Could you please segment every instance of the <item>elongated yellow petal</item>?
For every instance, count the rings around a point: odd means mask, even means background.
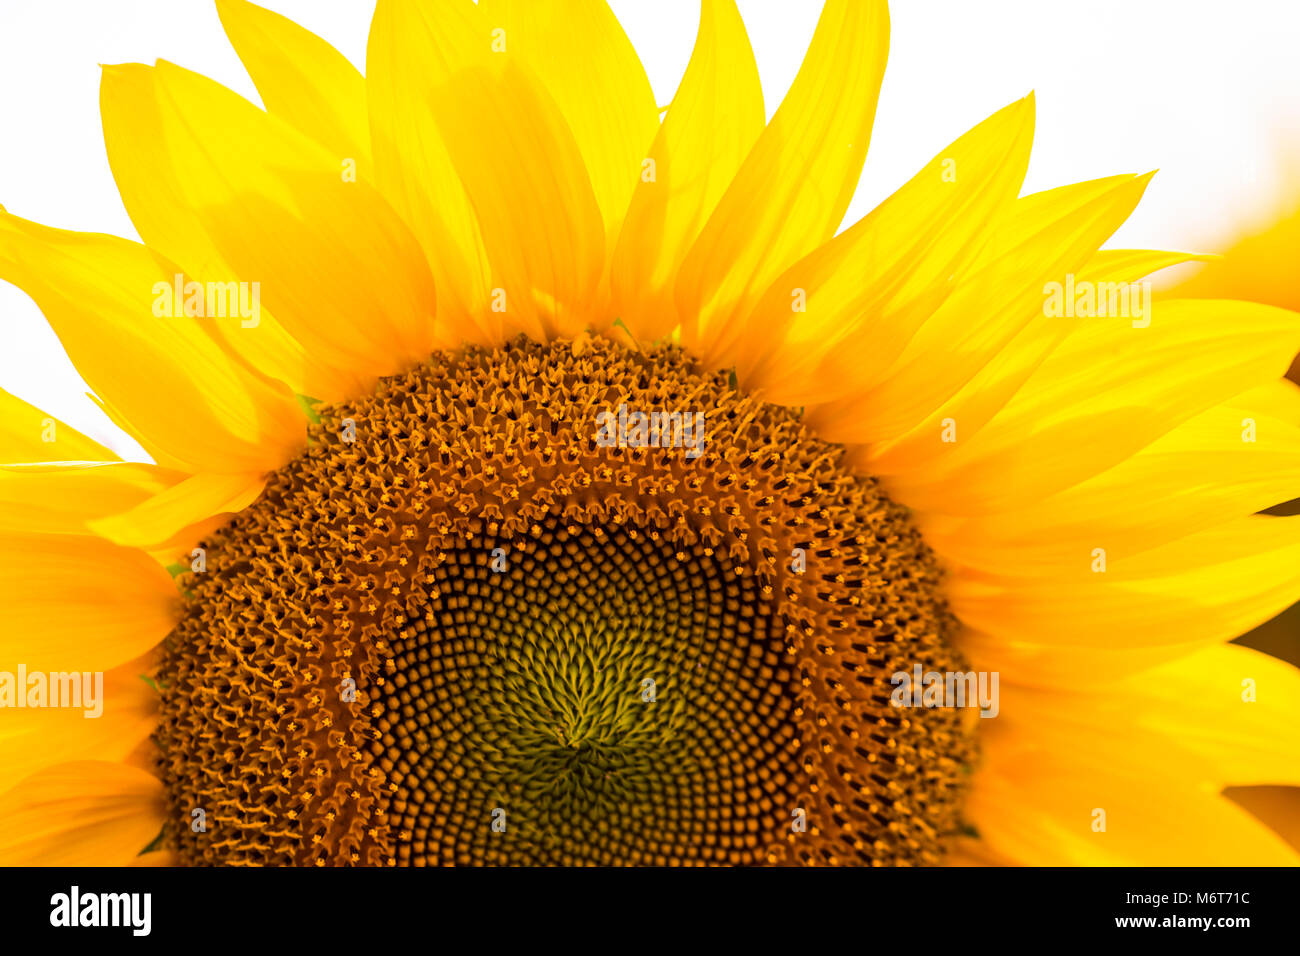
[[[285,17],[243,0],[217,0],[217,9],[230,40],[249,73],[268,111],[289,123],[336,154],[341,164],[350,159],[355,161],[362,175],[369,173],[369,130],[364,79],[345,57],[325,41]]]
[[[426,356],[433,342],[434,288],[422,252],[404,224],[369,182],[348,179],[328,150],[214,82],[162,60],[157,67],[120,67],[118,71],[145,71],[153,82],[162,139],[173,171],[171,183],[183,204],[194,210],[220,260],[234,272],[229,278],[257,284],[261,301],[313,357],[362,381],[397,371]]]
[[[613,315],[622,319],[638,339],[650,342],[671,332],[678,325],[673,290],[677,269],[763,129],[765,110],[754,56],[734,0],[706,0],[702,5],[698,39],[685,73],[648,155],[652,163],[637,183],[612,262]]]
[[[112,419],[140,442],[159,465],[185,471],[262,472],[277,468],[305,441],[302,412],[291,394],[260,379],[220,346],[200,317],[176,313],[184,307],[174,293],[177,269],[154,256],[145,247],[117,237],[55,230],[0,212],[0,274],[25,290],[37,302],[84,379],[103,401]]]
[[[28,777],[0,797],[0,866],[128,866],[158,833],[163,823],[164,797],[162,782],[143,770],[110,761],[77,761],[54,766]]]
[[[1106,546],[1116,554],[1135,554],[1215,524],[1239,519],[1300,496],[1300,387],[1283,380],[1251,390],[1184,423],[1134,455],[1089,480],[1044,499],[1023,501],[1015,510],[963,519],[927,519],[927,541],[949,561],[985,571],[1027,575],[1060,574],[1077,567],[1080,550],[1090,550],[1100,528],[1105,528]]]
[[[1133,328],[1127,320],[1084,319],[987,426],[944,447],[924,475],[913,472],[892,479],[891,490],[912,507],[926,511],[970,515],[1008,511],[1061,490],[1109,468],[1193,416],[1252,387],[1280,376],[1300,346],[1300,316],[1280,309],[1248,303],[1180,300],[1156,303],[1149,327]]]
[[[1107,686],[1120,677],[1163,665],[1202,646],[1223,641],[1222,637],[1189,644],[1144,644],[1128,646],[1118,639],[1107,646],[1066,644],[1034,632],[1027,633],[1024,640],[1007,631],[987,632],[968,626],[953,642],[971,666],[977,670],[997,671],[1007,684],[1047,688],[1069,687],[1074,688]],[[1066,605],[1064,613],[1082,613],[1076,604]]]
[[[59,677],[59,688],[46,702],[58,695],[68,706],[6,707],[0,725],[0,793],[28,776],[53,765],[76,760],[124,761],[153,731],[157,718],[158,692],[145,679],[153,665],[148,654],[97,676],[90,672],[66,672]],[[7,660],[2,668],[12,674],[15,663]],[[16,690],[25,699],[27,686]]]
[[[518,63],[539,79],[570,129],[585,166],[605,225],[606,244],[612,250],[649,148],[659,129],[658,112],[651,88],[636,52],[604,0],[481,0],[479,22],[493,32],[495,55]]]
[[[861,391],[895,361],[921,325],[952,291],[982,247],[989,222],[1015,201],[1027,167],[1034,123],[1034,100],[1030,96],[999,111],[938,153],[924,169],[868,216],[791,267],[772,284],[747,320],[735,346],[738,378],[757,394],[769,400],[801,406],[829,401],[848,392]]]
[[[599,210],[577,146],[557,108],[517,65],[508,63],[498,72],[480,66],[467,69],[433,99],[434,112],[453,161],[476,211],[493,270],[493,283],[504,290],[502,318],[509,331],[525,331],[537,338],[580,332],[591,319],[604,263],[604,235]],[[495,116],[494,122],[483,123],[483,116]]]
[[[1141,733],[1142,741],[1132,741],[1134,750],[1161,751],[1151,756],[1183,774],[1216,785],[1300,784],[1300,674],[1300,669],[1251,648],[1231,644],[1206,648],[1116,684],[1119,699],[1103,712],[1093,709],[1092,731],[1107,736],[1110,743],[1130,739],[1129,732]]]
[[[682,265],[677,288],[678,310],[683,319],[684,341],[711,364],[717,364],[714,343],[752,307],[752,303],[786,267],[830,238],[839,226],[857,183],[867,149],[888,47],[888,17],[885,4],[876,0],[828,0],[801,68],[787,96],[740,169]]]
[[[1031,371],[1070,330],[1064,323],[1049,322],[1044,315],[1043,284],[1079,269],[1134,208],[1150,178],[1123,176],[1049,191],[1019,200],[993,227],[969,273],[915,333],[891,369],[874,381],[864,381],[862,390],[815,409],[808,418],[827,440],[850,443],[876,443],[894,439],[918,425],[987,367],[995,364],[996,390],[987,384],[975,397],[985,407],[999,408],[1017,389]]]
[[[1190,787],[1218,790],[1230,785],[1300,784],[1300,740],[1294,732],[1300,699],[1300,669],[1250,648],[1229,644],[1201,648],[1172,660],[1097,683],[1079,683],[1066,678],[1057,686],[1025,686],[1004,679],[1000,685],[999,710],[991,739],[1001,760],[1011,761],[1019,754],[1032,761],[1034,751],[1066,739],[1083,761],[1110,764],[1117,772],[1137,775],[1150,771]]]
[[[169,539],[148,546],[147,550],[150,556],[164,567],[170,567],[176,564],[186,567],[192,567],[197,557],[194,553],[196,544],[209,538],[225,525],[229,524],[231,516],[227,513],[218,513],[183,527]]]
[[[1213,261],[1220,257],[1211,254],[1141,249],[1102,249],[1095,253],[1080,272],[1078,279],[1097,282],[1131,282],[1164,268],[1181,263]]]
[[[59,461],[115,461],[119,458],[115,453],[43,411],[15,396],[0,389],[0,463],[13,463]]]
[[[236,279],[234,268],[222,257],[204,227],[197,210],[189,206],[167,150],[162,111],[157,98],[153,70],[137,65],[104,67],[100,90],[100,108],[108,157],[120,196],[138,232],[150,248],[176,263],[189,279],[223,284]],[[227,346],[261,373],[283,382],[294,392],[333,401],[345,397],[355,382],[314,360],[259,299],[256,320],[231,307],[205,319]]]
[[[402,0],[378,0],[367,45],[367,89],[376,184],[408,224],[422,246],[439,292],[440,321],[464,337],[499,343],[501,322],[490,319],[491,270],[474,210],[455,169],[431,109],[431,100],[459,69],[487,62],[492,40],[472,0],[439,0],[429,3],[409,3]]]
[[[31,670],[107,670],[144,654],[170,631],[180,599],[168,573],[144,553],[89,536],[7,533],[0,535],[0,661],[22,662]]]
[[[187,477],[184,473],[168,471],[153,465],[121,462],[53,465],[0,466],[0,531],[86,534],[89,519],[126,511]]]
[[[1105,761],[1083,760],[1071,751],[1067,759],[1054,758],[1049,747],[1005,761],[979,772],[964,811],[990,850],[1029,866],[1295,866],[1300,858],[1276,833],[1211,788],[1191,788],[1153,773],[1121,774]]]
[[[1142,548],[1133,553],[1106,547],[1105,526],[1096,527],[1091,541],[1079,541],[1078,562],[1069,574],[1043,575],[994,574],[953,566],[948,591],[954,612],[969,626],[1008,641],[1045,645],[1131,649],[1146,646],[1190,649],[1198,644],[1227,640],[1269,619],[1300,598],[1300,519],[1252,515],[1183,537],[1157,548]]]
[[[934,463],[952,450],[947,440],[936,442],[934,437],[943,435],[951,423],[953,436],[964,443],[1005,406],[1059,343],[1072,331],[1068,325],[1033,319],[962,388],[903,436],[865,448],[855,457],[862,468],[880,476],[899,474],[899,483],[931,481],[944,473]],[[1093,254],[1078,275],[1083,282],[1134,283],[1155,270],[1204,257],[1185,253],[1139,250],[1102,250]]]
[[[133,507],[99,517],[89,523],[90,530],[118,544],[149,550],[173,539],[185,529],[216,515],[236,513],[254,501],[262,491],[266,479],[259,476],[202,474],[193,476],[139,502]]]
[[[1048,861],[1048,847],[1028,848],[1031,836],[1011,821],[991,819],[992,801],[1008,787],[1030,787],[1031,829],[1060,828],[1058,840],[1082,856],[1059,863],[1088,863],[1089,851],[1104,848],[1095,863],[1141,863],[1141,859],[1114,860],[1115,842],[1103,839],[1079,841],[1080,832],[1107,834],[1119,831],[1132,841],[1137,808],[1108,795],[1139,779],[1149,805],[1200,803],[1206,820],[1197,832],[1217,842],[1239,830],[1252,856],[1236,857],[1236,863],[1281,862],[1271,837],[1244,817],[1223,813],[1219,805],[1205,800],[1228,785],[1294,781],[1300,773],[1300,746],[1293,732],[1300,693],[1300,670],[1249,648],[1227,645],[1202,649],[1164,664],[1090,687],[1080,687],[1072,675],[1064,676],[1060,686],[1030,689],[1003,682],[1000,713],[985,735],[986,761],[967,812],[980,821],[980,833],[1006,853],[1032,852],[1040,863]],[[1079,831],[1074,808],[1087,791],[1093,792],[1088,831]],[[1198,846],[1201,855],[1186,858],[1203,864],[1215,851]],[[1071,786],[1060,779],[1068,764],[1077,783]],[[1178,851],[1170,846],[1162,851],[1171,865]],[[1124,827],[1115,827],[1117,810],[1123,817]],[[1068,738],[1068,752],[1058,745]]]

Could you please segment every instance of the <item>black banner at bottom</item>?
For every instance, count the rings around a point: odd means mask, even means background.
[[[0,912],[7,942],[29,937],[63,937],[81,944],[97,939],[131,946],[150,943],[257,944],[320,941],[354,950],[385,938],[427,937],[432,944],[574,943],[578,934],[585,946],[638,938],[650,943],[717,938],[733,945],[746,937],[769,941],[786,926],[814,945],[809,929],[846,941],[925,940],[938,934],[952,942],[1036,940],[1052,935],[1184,943],[1194,937],[1229,946],[1258,932],[1275,934],[1294,923],[1294,871],[1264,869],[1081,869],[747,870],[535,870],[531,869],[409,870],[58,869],[0,870]]]

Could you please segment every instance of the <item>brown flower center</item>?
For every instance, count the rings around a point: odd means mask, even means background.
[[[962,711],[891,706],[894,672],[960,670],[933,558],[901,507],[841,467],[839,450],[812,437],[794,412],[747,398],[670,346],[641,353],[586,337],[544,346],[522,339],[500,349],[439,353],[414,371],[382,381],[371,398],[322,411],[307,452],[272,477],[263,495],[206,544],[206,571],[186,575],[187,613],[169,639],[159,681],[165,702],[157,742],[171,807],[167,838],[191,864],[498,864],[925,863],[939,860],[943,839],[955,831],[973,739]]]

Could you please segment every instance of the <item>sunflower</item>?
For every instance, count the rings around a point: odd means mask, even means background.
[[[105,67],[100,102],[110,166],[143,244],[0,216],[0,275],[34,298],[104,409],[153,459],[130,463],[11,395],[3,398],[0,669],[0,859],[8,863],[353,864],[1291,864],[1297,855],[1277,831],[1223,795],[1225,786],[1299,785],[1295,668],[1229,641],[1300,597],[1300,524],[1260,513],[1298,493],[1300,396],[1281,376],[1300,346],[1300,316],[1276,307],[1233,301],[1164,300],[1142,320],[1051,315],[1046,289],[1136,281],[1188,254],[1099,248],[1137,204],[1150,176],[1119,175],[1020,197],[1035,121],[1032,95],[1002,109],[954,142],[862,221],[837,234],[866,155],[889,39],[884,3],[828,0],[797,79],[769,123],[743,24],[731,0],[703,0],[697,43],[671,106],[660,112],[632,47],[601,0],[378,2],[363,76],[314,34],[242,0],[218,0],[220,16],[266,107],[171,63]]]
[[[1300,256],[1300,144],[1292,144],[1281,148],[1282,163],[1289,172],[1286,178],[1267,198],[1266,206],[1271,211],[1264,221],[1235,239],[1223,255],[1196,269],[1194,274],[1175,285],[1170,293],[1184,297],[1231,298],[1260,302],[1293,310],[1300,309],[1300,284],[1297,280],[1295,265]],[[1300,361],[1291,368],[1289,378],[1300,381]]]

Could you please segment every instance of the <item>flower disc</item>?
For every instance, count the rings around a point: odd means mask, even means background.
[[[159,748],[170,804],[169,840],[189,863],[586,864],[927,863],[955,830],[974,745],[968,715],[953,709],[896,708],[890,702],[895,672],[961,670],[934,560],[907,516],[871,479],[849,474],[836,447],[818,441],[791,411],[746,397],[672,346],[640,352],[586,337],[542,345],[521,338],[502,348],[440,353],[409,373],[381,381],[369,400],[322,410],[307,451],[271,478],[262,496],[207,543],[204,570],[186,576],[187,613],[166,644]]]

